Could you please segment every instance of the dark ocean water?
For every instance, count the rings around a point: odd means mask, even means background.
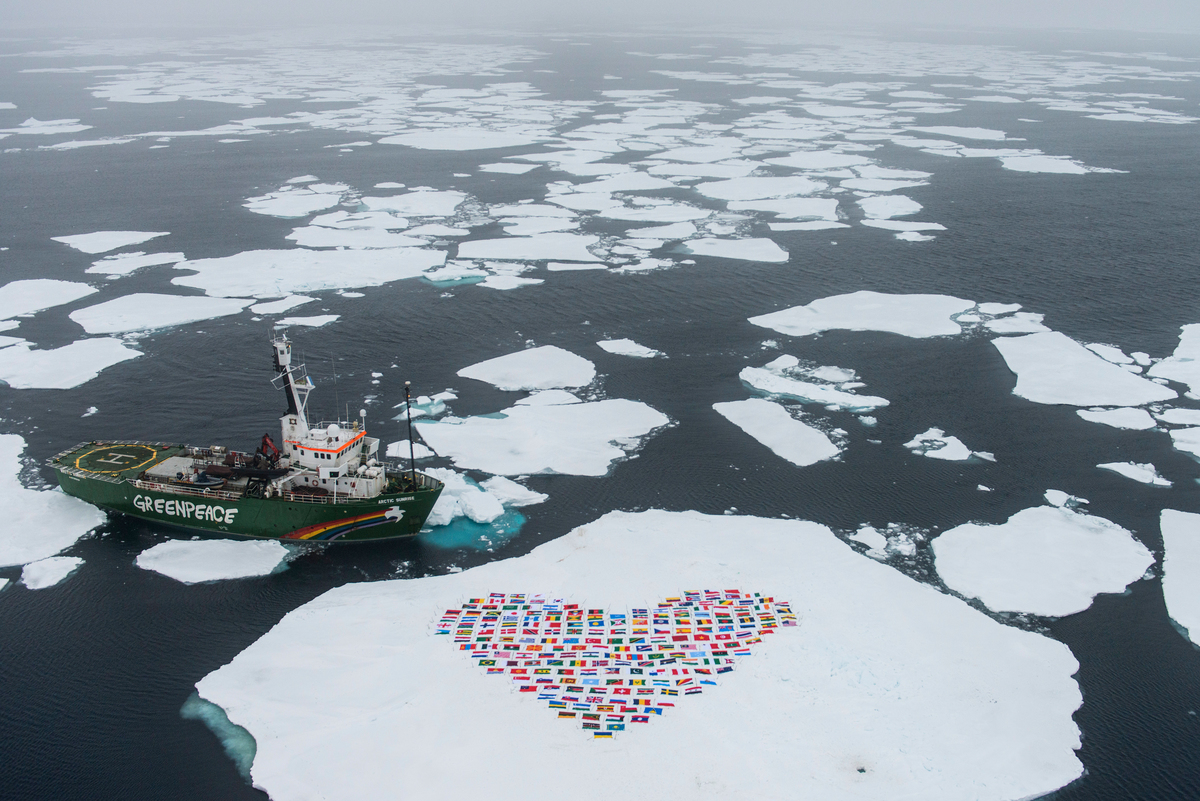
[[[904,191],[948,229],[931,242],[910,245],[869,229],[769,234],[792,256],[785,265],[718,260],[637,275],[531,272],[546,283],[506,293],[401,280],[347,299],[329,291],[296,313],[343,315],[326,329],[292,331],[321,389],[315,417],[333,417],[332,381],[343,404],[378,393],[368,425],[388,442],[406,436],[385,414],[410,379],[421,394],[455,387],[454,415],[488,414],[511,404],[511,394],[454,375],[461,367],[537,342],[578,352],[595,362],[604,396],[647,402],[674,422],[604,478],[535,475],[527,484],[550,498],[525,510],[521,534],[489,551],[438,548],[423,540],[314,550],[268,577],[188,586],[134,566],[135,555],[172,533],[133,519],[115,518],[68,551],[87,563],[60,586],[35,592],[11,585],[0,596],[0,795],[11,798],[232,799],[264,796],[246,785],[209,730],[178,713],[197,680],[229,661],[292,609],[343,583],[431,575],[521,554],[611,510],[663,509],[805,518],[842,530],[897,521],[937,533],[966,521],[1002,522],[1053,487],[1091,500],[1089,511],[1128,528],[1161,560],[1160,509],[1200,510],[1200,464],[1172,448],[1167,434],[1124,431],[1084,422],[1071,408],[1037,405],[1010,394],[1016,379],[984,335],[917,341],[885,334],[835,331],[799,342],[749,324],[746,318],[848,291],[936,292],[982,301],[1018,302],[1073,338],[1166,357],[1177,344],[1179,325],[1200,322],[1195,237],[1200,227],[1200,136],[1195,125],[1122,124],[1081,118],[1079,114],[981,103],[924,124],[991,127],[1029,138],[1029,145],[1127,174],[1037,175],[1005,171],[994,159],[946,159],[895,147],[886,166],[934,171],[933,184]],[[457,153],[377,146],[346,153],[325,146],[355,139],[344,132],[303,131],[221,146],[210,137],[178,138],[159,151],[146,142],[61,152],[31,150],[14,136],[0,143],[25,149],[0,156],[0,280],[41,277],[91,281],[101,292],[22,321],[20,335],[49,348],[81,337],[68,312],[132,292],[181,292],[170,268],[149,268],[112,283],[82,272],[93,259],[50,241],[51,236],[111,228],[172,232],[151,247],[199,258],[281,246],[296,222],[248,213],[242,201],[305,173],[367,189],[382,179],[467,191],[487,204],[542,196],[546,172],[514,177],[474,171],[477,165],[542,147]],[[1054,797],[1082,801],[1196,798],[1200,790],[1200,652],[1173,628],[1166,611],[1156,568],[1122,595],[1100,596],[1086,612],[1050,622],[1019,621],[1067,644],[1080,662],[1084,777]],[[248,446],[274,427],[282,404],[268,383],[267,323],[241,315],[151,333],[138,341],[145,354],[71,390],[0,390],[2,428],[24,437],[37,462],[85,438],[123,437]],[[849,434],[842,459],[800,469],[786,463],[711,411],[712,403],[748,397],[737,372],[782,353],[856,369],[871,392],[892,400],[876,428],[864,428],[849,412],[825,415]],[[95,137],[166,128],[197,128],[303,108],[277,100],[246,112],[194,101],[142,106],[95,100],[86,74],[17,73],[46,60],[12,55],[0,61],[4,123],[89,116]],[[663,66],[623,57],[630,43],[574,49],[547,39],[513,39],[550,54],[503,79],[531,81],[557,99],[593,98],[604,72],[624,76],[623,88],[675,88],[680,99],[721,101],[730,86],[672,81],[648,71]],[[900,444],[933,425],[997,456],[994,464],[940,462],[912,454]],[[1191,58],[1200,47],[1184,40],[1129,41],[1113,37],[1018,42],[1033,49],[1162,50]],[[1094,467],[1105,461],[1153,462],[1174,488],[1151,488]],[[665,352],[667,360],[639,360],[600,352],[595,340],[621,336]],[[1195,82],[1144,89],[1184,97],[1194,113],[1200,93]],[[898,569],[935,583],[926,548]],[[429,83],[470,87],[501,79],[451,75]],[[8,54],[51,47],[51,42],[7,42]],[[54,65],[114,63],[120,58],[77,57]],[[665,39],[636,43],[639,50],[680,48]],[[591,232],[623,231],[627,224],[594,222]],[[718,48],[741,53],[738,41],[713,38]],[[500,234],[475,228],[472,239]]]

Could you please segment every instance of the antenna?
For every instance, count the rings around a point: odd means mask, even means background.
[[[411,479],[414,489],[416,489],[414,443],[412,429],[410,381],[405,381],[405,392],[407,419],[410,448],[410,469]]]

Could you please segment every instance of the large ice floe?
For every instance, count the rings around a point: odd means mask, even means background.
[[[251,300],[142,293],[135,293],[72,312],[69,317],[84,328],[89,334],[105,334],[164,328],[238,313],[251,304]]]
[[[143,243],[155,238],[168,235],[170,232],[116,231],[100,231],[91,233],[52,237],[56,241],[88,254],[99,254],[124,247]]]
[[[4,511],[4,521],[0,528],[0,566],[22,565],[51,557],[67,548],[106,519],[106,515],[94,506],[62,493],[60,489],[34,490],[25,488],[18,479],[21,468],[20,456],[26,444],[19,435],[0,434],[0,497]]]
[[[993,343],[1018,379],[1012,393],[1038,403],[1083,406],[1134,406],[1177,398],[1176,391],[1135,374],[1101,358],[1093,352],[1061,333],[1053,331],[1022,336],[995,338]]]
[[[944,295],[924,294],[888,294],[869,291],[857,292],[817,299],[806,305],[794,307],[748,319],[753,324],[793,336],[805,336],[830,330],[875,331],[889,332],[916,338],[961,334],[963,328],[950,317],[975,307],[974,301]]]
[[[1072,614],[1088,608],[1096,594],[1122,592],[1128,584],[1141,578],[1154,559],[1150,552],[1124,528],[1101,517],[1087,515],[1063,506],[1040,506],[1021,510],[1001,525],[967,523],[944,532],[932,542],[937,572],[949,588],[967,597],[977,598],[992,611],[1022,612],[1055,617]]]
[[[1161,512],[1160,524],[1164,551],[1162,585],[1164,598],[1170,617],[1186,634],[1193,643],[1200,646],[1200,514],[1167,509]]]
[[[714,410],[783,459],[802,467],[839,456],[840,449],[825,432],[794,417],[782,405],[766,400],[757,398],[713,404]]]
[[[1151,463],[1117,462],[1112,463],[1104,463],[1097,465],[1098,468],[1108,470],[1144,484],[1159,487],[1172,487],[1172,482],[1161,476],[1155,466]]]
[[[1200,323],[1181,326],[1180,342],[1172,355],[1155,363],[1147,371],[1147,375],[1179,382],[1187,385],[1192,392],[1200,391]]]
[[[1080,735],[1071,715],[1081,704],[1074,658],[1064,645],[1037,634],[1001,625],[963,603],[854,552],[825,527],[809,522],[651,511],[636,514],[613,512],[525,555],[442,577],[343,585],[295,610],[227,665],[198,681],[197,692],[256,738],[251,781],[277,801],[468,798],[511,786],[537,798],[588,799],[596,797],[596,781],[580,781],[580,764],[601,781],[604,795],[620,799],[758,798],[845,801],[906,795],[939,801],[1006,801],[1041,796],[1078,778]],[[615,611],[658,606],[685,591],[735,587],[790,605],[800,624],[766,636],[728,672],[686,678],[701,694],[655,694],[670,705],[604,740],[564,719],[509,676],[479,665],[435,625],[444,612],[490,593],[518,592]],[[684,657],[665,667],[635,667],[676,675],[633,676],[652,692],[661,678],[674,687],[695,667]],[[519,737],[523,754],[554,754],[533,768],[498,741]],[[630,715],[615,704],[609,720]],[[546,675],[563,682],[570,667]],[[618,665],[628,675],[639,662]]]
[[[103,370],[121,362],[141,356],[141,352],[125,345],[120,339],[106,337],[80,340],[57,349],[34,349],[29,342],[20,342],[0,349],[0,379],[14,389],[70,389],[92,380]]]
[[[26,588],[35,590],[51,587],[61,582],[83,565],[84,560],[78,557],[54,556],[26,564],[22,569],[21,582]]]
[[[518,404],[492,415],[466,418],[446,417],[441,420],[414,424],[424,441],[440,456],[451,458],[459,468],[479,470],[496,475],[527,475],[545,473],[600,476],[606,474],[614,462],[627,457],[649,433],[669,423],[669,418],[644,403],[623,399],[582,402],[567,393],[550,390],[555,393],[553,402]]]
[[[592,383],[596,374],[595,367],[589,360],[556,346],[549,345],[518,351],[471,365],[458,371],[457,375],[482,381],[508,391],[582,387]]]
[[[87,284],[75,282],[51,279],[29,279],[13,281],[0,288],[0,320],[18,315],[28,314],[75,301],[98,291]]]
[[[889,401],[883,397],[856,394],[851,389],[862,386],[853,370],[829,366],[804,366],[793,356],[785,355],[774,360],[761,368],[746,367],[739,374],[739,378],[747,385],[758,391],[772,396],[793,399],[803,402],[824,405],[827,409],[867,412],[889,405]]]
[[[393,248],[378,250],[312,250],[296,248],[284,250],[244,251],[231,256],[185,261],[176,264],[175,269],[194,272],[171,279],[174,284],[202,289],[210,296],[231,297],[278,298],[298,293],[375,286],[402,279],[420,276],[424,270],[441,265],[446,261],[444,252],[414,248]]]
[[[290,551],[277,541],[196,539],[192,540],[171,540],[157,544],[139,554],[135,561],[139,568],[159,573],[186,584],[252,577],[266,575],[282,569]]]

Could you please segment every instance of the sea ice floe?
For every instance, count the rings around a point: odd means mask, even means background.
[[[0,434],[0,493],[5,519],[0,529],[0,567],[27,564],[51,557],[74,544],[80,538],[106,520],[106,514],[94,506],[64,493],[57,488],[46,490],[27,489],[20,483],[21,455],[26,443],[19,435]]]
[[[766,159],[767,163],[804,170],[827,170],[848,167],[856,167],[871,164],[871,159],[861,155],[840,152],[832,150],[817,150],[813,151],[795,151],[790,156]]]
[[[1161,487],[1172,487],[1172,482],[1161,476],[1154,465],[1149,463],[1117,462],[1113,463],[1105,463],[1097,465],[1098,468],[1111,471],[1144,484]]]
[[[698,232],[696,226],[690,222],[682,222],[659,226],[631,229],[626,232],[627,237],[635,239],[651,239],[665,241],[683,239],[693,236]]]
[[[939,428],[933,427],[904,443],[904,447],[918,454],[931,458],[953,461],[964,461],[976,455],[956,437],[946,435],[944,431]]]
[[[603,340],[596,342],[599,347],[610,353],[640,358],[652,358],[663,356],[662,352],[643,346],[628,338],[612,340]]]
[[[194,275],[182,275],[171,280],[174,284],[202,289],[210,296],[233,297],[276,298],[296,293],[375,286],[402,279],[420,276],[424,270],[444,264],[445,252],[415,248],[357,251],[295,249],[244,251],[230,256],[179,262],[174,269],[194,271]]]
[[[165,328],[240,313],[252,301],[232,298],[220,298],[141,293],[124,296],[93,306],[71,312],[69,317],[90,334],[106,334]]]
[[[400,441],[389,443],[386,449],[386,456],[389,458],[395,458],[406,460],[410,459],[410,441],[406,439]],[[420,459],[428,458],[436,455],[432,450],[420,443],[411,443],[412,451],[411,458]]]
[[[293,326],[291,325],[310,327],[322,327],[339,319],[340,315],[332,314],[328,315],[300,316],[292,316],[280,319],[275,323],[275,327]]]
[[[598,476],[605,475],[615,461],[627,457],[649,433],[669,423],[669,418],[646,404],[624,399],[560,405],[515,405],[495,415],[466,418],[446,418],[440,421],[415,423],[421,436],[439,456],[451,458],[460,469],[475,469],[497,475],[529,475],[545,473]]]
[[[922,210],[921,204],[907,197],[898,195],[894,196],[878,196],[863,198],[856,201],[868,218],[883,220],[898,216],[905,216],[913,214]]]
[[[1085,420],[1106,425],[1117,428],[1136,430],[1148,430],[1156,427],[1156,422],[1146,410],[1138,408],[1118,408],[1114,409],[1077,409],[1077,414]]]
[[[933,126],[929,127],[913,127],[908,130],[937,135],[979,140],[1002,141],[1006,140],[1007,136],[1005,132],[1000,130],[972,127],[942,126]]]
[[[360,203],[369,210],[378,211],[385,211],[417,217],[448,217],[453,216],[457,207],[467,199],[466,193],[453,190],[436,191],[432,190],[411,191],[404,194],[385,197],[362,197]]]
[[[870,291],[860,291],[852,293],[817,299],[804,306],[799,306],[748,319],[753,324],[793,336],[805,336],[829,330],[880,331],[918,338],[961,334],[963,328],[950,317],[974,307],[974,301],[943,295],[919,294],[887,294]]]
[[[517,289],[522,287],[544,283],[544,279],[538,279],[525,277],[514,275],[489,275],[483,281],[479,282],[479,286],[497,290],[505,291]]]
[[[1125,370],[1101,358],[1083,346],[1059,332],[1044,332],[1015,337],[1002,337],[991,340],[1010,368],[1018,377],[1012,393],[1037,403],[1082,406],[1134,406],[1176,398],[1177,392]]]
[[[23,568],[21,576],[21,583],[29,589],[36,590],[50,587],[59,583],[84,564],[84,560],[78,557],[57,556],[50,557],[26,564]]]
[[[185,260],[185,254],[178,252],[149,254],[142,252],[131,253],[108,256],[94,262],[86,271],[88,273],[115,276],[123,276],[145,267],[176,263]]]
[[[825,188],[826,184],[801,176],[789,177],[744,177],[698,184],[694,189],[700,194],[711,198],[730,201],[741,201],[791,197],[798,195],[809,195]]]
[[[761,368],[746,367],[739,374],[740,380],[754,389],[769,395],[794,399],[809,403],[820,404],[828,408],[859,412],[867,412],[889,405],[889,401],[881,397],[856,394],[845,389],[851,378],[835,377],[829,373],[822,374],[820,370],[836,370],[840,368],[820,368],[809,370],[794,367],[794,363],[784,357]],[[802,380],[809,377],[816,380]]]
[[[1174,429],[1169,432],[1172,439],[1172,443],[1174,448],[1183,452],[1191,454],[1195,458],[1200,459],[1200,427],[1192,427]],[[1,355],[7,351],[0,351]]]
[[[283,313],[306,303],[313,302],[314,298],[298,295],[290,295],[279,300],[260,303],[250,306],[250,310],[256,314],[278,314]]]
[[[404,145],[413,148],[431,150],[462,151],[518,147],[536,144],[542,137],[519,132],[512,132],[465,126],[401,134],[382,138],[378,140],[380,144]]]
[[[1171,618],[1187,635],[1193,643],[1200,646],[1200,563],[1200,514],[1166,509],[1161,512],[1160,523],[1164,551],[1162,589],[1168,612]]]
[[[1065,508],[1042,506],[1022,510],[1000,525],[968,523],[948,530],[933,541],[936,570],[948,587],[964,596],[977,598],[993,611],[1020,612],[1059,617],[1085,610],[1098,593],[1121,593],[1128,584],[1141,578],[1154,559],[1150,552],[1125,529],[1109,520]]]
[[[141,356],[141,352],[125,345],[121,340],[114,338],[95,338],[77,341],[56,349],[34,349],[30,343],[22,342],[0,349],[0,379],[14,389],[70,389],[94,379],[101,371],[121,362]]]
[[[838,200],[829,198],[790,198],[786,199],[738,201],[732,201],[727,204],[727,208],[733,211],[747,210],[774,213],[777,219],[812,219],[834,221],[838,219]]]
[[[631,222],[653,222],[666,223],[695,221],[707,218],[712,214],[711,210],[680,203],[665,203],[638,207],[617,206],[605,208],[597,213],[596,217]],[[559,202],[556,198],[554,202]]]
[[[1186,384],[1192,392],[1200,391],[1200,324],[1189,324],[1181,327],[1180,341],[1172,355],[1153,364],[1147,371],[1147,375]]]
[[[27,279],[13,281],[0,288],[0,319],[9,318],[14,316],[28,314],[72,302],[96,292],[95,288],[83,283],[51,279]]]
[[[485,172],[512,174],[523,174],[535,169],[540,165],[532,164],[498,163],[480,165],[479,170]]]
[[[425,524],[435,527],[448,525],[457,518],[466,517],[474,523],[489,523],[504,515],[504,509],[500,499],[488,492],[464,475],[447,468],[426,468],[424,472],[444,483],[443,490]]]
[[[914,797],[947,801],[966,798],[1011,799],[1043,796],[1081,776],[1079,729],[1072,716],[1083,700],[1074,678],[1079,665],[1065,645],[1038,634],[999,624],[961,602],[860,555],[823,526],[809,522],[654,510],[641,513],[612,512],[524,555],[445,576],[343,585],[289,613],[263,637],[196,685],[200,697],[218,705],[257,740],[251,782],[275,799],[350,797],[359,800],[469,798],[497,787],[550,787],[564,801],[594,798],[594,782],[579,781],[580,764],[608,779],[609,794],[622,798],[696,798],[696,787],[745,798],[818,798],[824,801],[893,797],[898,786]],[[615,609],[652,605],[683,590],[737,586],[790,601],[801,625],[772,634],[716,686],[644,724],[631,724],[611,742],[599,742],[483,669],[434,632],[430,622],[467,598],[510,589]],[[539,763],[533,783],[529,766],[496,738],[518,736],[524,753],[558,755]],[[730,754],[747,755],[755,770],[731,770]],[[765,758],[764,742],[777,752],[791,758]]]
[[[459,245],[458,256],[464,259],[488,259],[529,261],[552,260],[583,262],[599,262],[599,258],[587,249],[600,241],[598,236],[567,233],[546,233],[541,235],[467,241]]]
[[[1011,315],[988,320],[983,326],[995,333],[1002,334],[1022,334],[1047,332],[1052,330],[1042,323],[1045,315],[1031,312],[1018,312]]]
[[[321,192],[306,188],[285,187],[278,191],[247,199],[243,205],[250,211],[259,214],[283,218],[299,218],[334,207],[341,203],[344,193],[349,187],[340,187],[337,191]]]
[[[218,539],[198,539],[194,540],[170,540],[156,545],[140,553],[136,559],[137,567],[159,573],[186,584],[261,576],[276,572],[284,567],[290,551],[277,541],[232,540]]]
[[[1173,408],[1165,410],[1154,415],[1159,420],[1165,423],[1173,425],[1194,426],[1200,426],[1200,409]]]
[[[862,543],[868,547],[867,555],[877,559],[886,558],[886,550],[888,543],[888,538],[872,526],[864,525],[848,537],[851,540]]]
[[[1036,173],[1069,174],[1080,175],[1095,171],[1069,158],[1045,155],[1018,155],[1001,157],[1001,164],[1006,169],[1019,172]]]
[[[285,238],[302,247],[311,248],[332,248],[368,249],[411,247],[419,247],[427,244],[423,239],[378,228],[336,228],[317,225],[311,225],[293,229]]]
[[[491,495],[497,498],[505,507],[522,507],[542,503],[550,496],[546,494],[532,490],[504,476],[494,476],[482,482],[481,486]]]
[[[841,450],[826,433],[793,417],[782,405],[766,400],[757,398],[713,404],[714,410],[780,457],[801,467],[837,457]]]
[[[773,263],[782,263],[788,261],[789,256],[787,252],[772,240],[763,238],[728,239],[709,237],[688,240],[679,247],[680,252],[696,255],[720,258]]]
[[[93,126],[80,123],[78,119],[40,120],[30,117],[18,126],[13,128],[0,129],[0,134],[19,134],[52,135],[75,133],[92,128]]]
[[[768,223],[769,230],[782,232],[789,231],[820,231],[851,227],[846,223],[819,220],[815,221],[810,221],[794,223]]]
[[[595,378],[595,367],[589,360],[556,346],[548,345],[518,351],[471,365],[458,371],[457,375],[486,382],[506,391],[547,389],[569,387],[581,387],[590,384]]]

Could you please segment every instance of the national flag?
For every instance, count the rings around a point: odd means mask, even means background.
[[[599,729],[601,724],[597,723],[588,723],[586,722],[582,724],[582,728],[586,730],[592,730]],[[611,737],[611,734],[598,732],[594,732],[595,736]]]
[[[611,723],[605,725],[608,732],[618,731],[622,731],[626,728],[623,723]]]
[[[576,712],[566,711],[558,711],[558,718],[576,718],[577,714]]]
[[[548,706],[553,709],[566,710],[566,703],[560,700],[558,701],[551,701]]]
[[[630,717],[632,723],[648,723],[649,719],[649,715],[634,715]]]

